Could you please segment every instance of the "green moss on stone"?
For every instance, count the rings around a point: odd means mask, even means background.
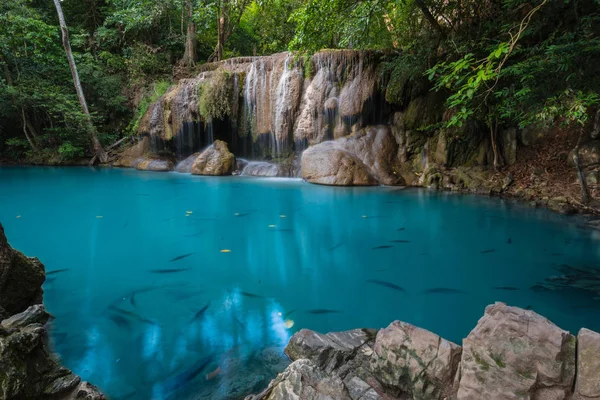
[[[473,352],[473,356],[475,360],[476,363],[480,366],[482,370],[487,371],[489,370],[490,365],[484,360],[479,356],[477,352]]]

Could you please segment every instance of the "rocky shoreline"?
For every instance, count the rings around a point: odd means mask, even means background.
[[[478,400],[483,399],[528,399],[551,400],[567,399],[580,400],[600,399],[600,334],[582,328],[576,337],[532,311],[497,303],[487,307],[484,315],[460,346],[444,339],[433,333],[398,320],[381,330],[363,329],[334,333],[322,334],[308,330],[302,330],[294,335],[284,351],[293,363],[262,392],[253,396],[248,396],[246,400],[324,399],[341,400],[434,399]]]
[[[102,400],[106,399],[95,386],[83,381],[69,370],[61,366],[58,360],[49,349],[46,324],[51,318],[42,305],[43,297],[42,285],[45,279],[44,265],[35,258],[30,258],[11,248],[0,223],[0,399],[7,400],[13,399],[92,400]]]

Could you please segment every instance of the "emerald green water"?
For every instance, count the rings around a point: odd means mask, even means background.
[[[324,332],[364,327],[382,328],[397,318],[415,324],[459,343],[477,323],[486,305],[498,300],[534,310],[574,333],[583,326],[600,331],[600,294],[579,283],[554,287],[548,284],[565,275],[565,265],[580,269],[587,279],[599,270],[600,252],[598,233],[582,228],[582,221],[497,199],[455,195],[426,190],[387,188],[335,188],[310,185],[298,180],[264,179],[242,177],[210,178],[171,173],[165,174],[114,169],[62,168],[0,168],[0,219],[12,246],[43,261],[49,274],[44,286],[46,307],[56,317],[51,331],[52,341],[64,364],[115,399],[234,399],[262,389],[287,363],[281,351],[292,334],[303,327]]]

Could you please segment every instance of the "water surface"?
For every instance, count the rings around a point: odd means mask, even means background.
[[[310,185],[297,180],[265,179],[243,177],[213,178],[112,169],[62,168],[0,168],[0,220],[13,247],[41,259],[50,273],[44,286],[47,309],[57,317],[51,336],[65,365],[116,399],[235,399],[262,388],[287,364],[281,353],[290,336],[302,327],[325,332],[364,327],[382,328],[397,318],[418,325],[459,343],[477,323],[486,305],[498,301],[533,309],[574,334],[583,326],[600,331],[600,294],[578,283],[556,288],[567,267],[594,277],[600,260],[599,235],[581,227],[583,221],[497,199],[455,195],[426,190],[387,188],[335,188]]]

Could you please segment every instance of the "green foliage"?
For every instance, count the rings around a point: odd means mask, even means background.
[[[233,83],[229,73],[220,69],[215,71],[211,79],[199,87],[199,111],[202,116],[208,120],[215,119],[223,119],[231,114],[231,107],[233,100]]]
[[[169,81],[162,80],[154,83],[149,90],[144,93],[138,107],[130,124],[128,127],[127,132],[131,135],[137,134],[139,130],[139,125],[142,119],[147,112],[151,104],[157,101],[160,97],[164,95],[172,85]]]
[[[83,149],[80,147],[75,146],[69,142],[68,141],[61,144],[61,145],[58,149],[58,151],[62,158],[66,160],[75,159],[73,158],[82,157],[84,154]]]

